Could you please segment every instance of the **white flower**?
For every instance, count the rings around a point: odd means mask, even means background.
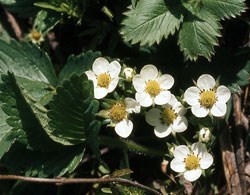
[[[203,127],[205,128],[200,129],[199,134],[199,140],[203,142],[208,142],[209,141],[211,137],[211,133],[209,128]]]
[[[85,72],[88,78],[89,79],[93,81],[94,87],[94,96],[96,99],[100,99],[104,97],[115,89],[118,83],[119,79],[119,74],[121,70],[121,65],[116,61],[112,61],[110,64],[105,58],[99,57],[94,62],[92,67],[92,71],[90,70]]]
[[[208,115],[210,112],[213,116],[220,117],[224,116],[226,113],[227,108],[226,104],[229,99],[230,99],[231,95],[231,94],[228,88],[222,85],[218,87],[216,87],[216,83],[214,78],[210,75],[206,74],[202,74],[198,79],[197,82],[197,86],[193,86],[187,89],[184,94],[184,98],[186,102],[190,105],[191,105],[191,110],[193,114],[197,117],[204,117]]]
[[[139,102],[141,106],[145,107],[149,107],[153,104],[160,105],[167,104],[171,97],[171,94],[169,90],[173,85],[174,84],[174,80],[172,76],[168,74],[162,74],[164,75],[159,74],[158,70],[157,69],[154,65],[146,65],[141,69],[140,74],[135,75],[133,78],[133,85],[136,91],[135,97],[138,102]]]
[[[162,105],[161,109],[157,108],[153,108],[149,110],[146,114],[146,119],[147,123],[155,127],[154,132],[157,137],[162,138],[167,136],[171,133],[180,132],[186,131],[188,124],[187,120],[185,116],[182,116],[185,114],[186,110],[182,105],[176,98],[174,95],[171,95],[171,98],[168,104]]]
[[[126,138],[130,135],[133,129],[133,124],[131,120],[129,120],[129,114],[134,113],[139,113],[140,111],[140,106],[138,102],[135,99],[131,98],[125,98],[124,101],[117,102],[113,104],[109,110],[104,110],[100,111],[97,115],[105,118],[108,118],[110,122],[109,126],[113,127],[115,128],[115,132],[121,137]]]
[[[181,145],[176,147],[174,151],[174,159],[171,161],[170,166],[172,170],[179,173],[183,173],[185,179],[192,182],[193,181],[197,180],[201,175],[202,174],[202,170],[209,168],[212,164],[213,162],[213,158],[211,154],[207,152],[206,146],[199,142],[193,143],[190,149],[185,145]]]
[[[42,41],[43,42],[44,41],[44,37],[42,33],[37,31],[36,29],[32,29],[32,30],[28,35],[29,40],[33,43],[36,44],[40,45]]]

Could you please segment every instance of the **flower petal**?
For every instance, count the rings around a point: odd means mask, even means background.
[[[116,123],[115,129],[116,133],[121,137],[126,138],[130,135],[133,129],[133,125],[132,121],[124,119],[125,120],[123,120],[117,124]]]
[[[145,118],[146,122],[152,126],[156,126],[162,122],[161,119],[162,118],[161,115],[161,111],[157,108],[153,108],[149,110],[146,114]]]
[[[121,66],[118,61],[112,61],[109,65],[109,70],[108,71],[112,79],[113,78],[117,78],[118,77],[121,70]]]
[[[194,115],[199,118],[203,118],[203,117],[207,116],[208,112],[209,114],[209,109],[207,109],[203,107],[200,105],[196,105],[192,106],[191,110]]]
[[[99,87],[95,87],[94,90],[94,97],[97,99],[101,99],[105,97],[108,93],[108,90],[105,88]]]
[[[199,104],[199,100],[200,96],[199,97],[200,90],[196,87],[192,86],[194,87],[190,87],[185,91],[184,96],[184,98],[187,103],[192,106],[195,105]]]
[[[119,81],[119,78],[116,78],[112,79],[112,80],[109,85],[108,88],[108,93],[112,92],[116,87]]]
[[[129,114],[130,113],[134,112],[135,113],[139,113],[140,111],[140,106],[139,104],[135,99],[131,98],[125,98],[124,102],[125,100],[126,110]]]
[[[98,57],[100,58],[97,58],[94,62],[92,67],[93,71],[96,75],[98,75],[102,73],[107,72],[109,68],[109,64],[108,60],[104,59],[106,58]]]
[[[223,86],[219,86],[216,91],[216,94],[219,102],[223,102],[225,103],[230,99],[231,95],[231,94],[230,90],[226,87],[222,85]]]
[[[201,176],[202,170],[200,169],[195,169],[193,170],[188,170],[185,172],[184,173],[184,178],[189,181],[191,182],[196,180]]]
[[[204,154],[200,161],[200,165],[201,169],[206,169],[210,167],[212,165],[213,161],[213,156],[209,153],[208,152],[204,153]]]
[[[149,94],[148,94],[144,92],[140,93],[138,91],[135,95],[136,100],[138,101],[140,105],[144,107],[148,107],[152,105],[153,103],[153,101]]]
[[[226,114],[227,108],[226,103],[220,102],[216,102],[218,103],[215,103],[211,109],[211,112],[213,116],[220,117],[224,116]]]
[[[200,76],[197,81],[197,85],[200,90],[206,89],[205,90],[213,89],[214,88],[216,83],[215,84],[215,80],[211,75],[207,74],[204,74]]]
[[[169,90],[168,92],[167,90],[165,91],[161,91],[154,99],[155,104],[158,105],[163,105],[167,103],[168,103],[171,98],[171,94]]]
[[[184,160],[190,153],[190,152],[189,148],[185,145],[180,145],[176,147],[174,151],[174,157],[180,160],[184,161]]]
[[[186,117],[182,116],[178,116],[174,121],[172,125],[172,127],[173,131],[178,132],[182,132],[186,130],[188,125],[188,121],[187,121]]]
[[[154,128],[154,132],[157,137],[162,138],[167,137],[172,131],[172,130],[171,126],[167,126],[166,124],[159,123],[161,124],[159,124]]]
[[[140,74],[146,81],[149,80],[153,80],[157,78],[158,74],[158,68],[157,70],[156,66],[149,64],[150,65],[146,65],[141,69]]]
[[[170,168],[176,172],[180,173],[185,171],[187,169],[185,167],[185,163],[182,161],[178,159],[174,158],[170,163]]]
[[[192,144],[191,149],[195,155],[199,156],[201,159],[203,156],[207,151],[206,147],[203,143],[199,142],[196,142]]]
[[[88,79],[93,81],[94,87],[98,86],[97,85],[97,81],[96,76],[93,71],[89,71],[91,70],[85,72],[86,76],[87,74]]]
[[[143,92],[145,90],[146,84],[145,80],[139,75],[135,75],[133,78],[133,85],[136,91],[139,92]]]
[[[174,84],[174,79],[171,75],[167,74],[162,74],[164,75],[161,75],[159,79],[156,80],[160,83],[160,88],[163,89],[167,90],[171,88]]]

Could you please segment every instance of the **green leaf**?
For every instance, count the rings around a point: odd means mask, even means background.
[[[34,151],[27,149],[25,145],[18,143],[16,143],[10,150],[7,154],[5,154],[1,162],[13,174],[21,174],[25,173],[26,177],[27,176],[47,177],[52,176],[54,177],[72,173],[74,171],[81,161],[84,153],[84,148],[82,145],[74,146],[65,146],[59,150],[51,152],[40,152]]]
[[[57,79],[54,71],[53,66],[48,56],[36,46],[29,44],[26,42],[19,43],[12,39],[10,43],[0,40],[0,74],[9,72],[7,71],[13,72],[16,76],[28,79],[32,81],[37,81],[55,86],[57,82]]]
[[[159,44],[163,37],[166,38],[171,34],[174,34],[179,27],[183,17],[181,13],[181,8],[180,4],[176,1],[172,0],[168,1],[160,0],[146,0],[142,1],[138,1],[135,8],[131,6],[129,7],[129,11],[124,14],[128,17],[122,22],[123,28],[121,29],[121,33],[125,41],[129,41],[133,44],[140,42],[141,46],[146,44],[151,45],[155,43],[155,42]]]
[[[6,115],[4,111],[0,108],[0,146],[1,144],[0,151],[0,160],[4,154],[10,149],[12,145],[17,139],[21,134],[18,130],[19,129],[12,128],[11,125],[7,124],[13,122],[13,119],[9,119],[8,116],[9,115]],[[0,93],[1,96],[3,94],[1,93]],[[13,113],[13,110],[12,111]]]
[[[90,123],[89,127],[86,131],[86,137],[87,137],[86,141],[87,147],[89,147],[95,155],[96,157],[100,159],[101,155],[100,150],[100,142],[99,133],[101,126],[101,122],[96,120],[94,120],[94,121]]]
[[[250,61],[248,61],[243,69],[240,70],[236,75],[236,79],[228,86],[231,92],[234,93],[241,93],[242,91],[241,87],[247,86],[249,84],[250,74]]]
[[[34,103],[30,101],[29,102],[25,101],[29,98],[25,94],[19,87],[16,82],[14,75],[10,74],[6,75],[2,75],[2,80],[4,81],[2,89],[2,95],[3,97],[2,102],[4,103],[2,106],[3,111],[9,116],[9,119],[6,119],[7,123],[9,120],[9,125],[14,129],[16,129],[20,131],[25,132],[25,139],[27,139],[27,143],[28,147],[30,147],[34,150],[48,151],[52,151],[57,149],[61,147],[61,145],[51,140],[49,136],[47,135],[40,122],[37,118],[33,111],[31,105]],[[8,103],[13,102],[12,105]]]
[[[179,33],[178,43],[179,43],[180,48],[184,53],[184,54],[187,59],[196,60],[199,56],[203,56],[210,60],[212,54],[214,54],[214,46],[219,44],[218,43],[217,36],[218,38],[220,36],[220,32],[221,26],[217,18],[210,13],[205,10],[200,10],[198,17],[194,15],[190,12],[186,15],[185,20]]]
[[[0,160],[6,152],[8,152],[12,145],[18,139],[20,139],[20,137],[25,136],[24,133],[21,128],[21,124],[20,117],[18,111],[16,107],[16,102],[14,97],[10,94],[11,90],[3,83],[1,79],[0,80],[0,106],[1,104],[0,111],[0,146],[1,144],[0,151]]]
[[[35,27],[37,31],[47,34],[46,33],[52,29],[59,23],[61,16],[57,13],[49,11],[48,11],[43,10],[39,11],[35,19],[34,24]]]
[[[5,5],[10,5],[15,3],[17,1],[15,0],[0,0],[0,4],[1,3]]]
[[[34,3],[34,5],[42,8],[49,9],[59,12],[64,12],[68,11],[66,10],[58,4],[54,4],[45,2],[38,2]]]
[[[85,74],[79,76],[74,73],[69,79],[64,81],[61,87],[58,87],[56,91],[58,93],[54,96],[50,105],[51,109],[48,114],[49,118],[51,119],[50,124],[52,128],[53,128],[51,132],[48,132],[52,139],[65,145],[73,145],[77,144],[84,143],[86,139],[86,132],[87,130],[95,119],[95,115],[98,110],[99,106],[98,101],[93,98],[93,84],[91,80],[90,82]]]
[[[83,53],[77,56],[72,55],[69,57],[65,66],[62,70],[59,75],[58,85],[61,85],[65,79],[67,79],[73,74],[81,75],[82,74],[86,71],[92,68],[92,65],[95,59],[101,56],[101,53],[99,52],[86,51],[88,52],[84,53]]]
[[[245,1],[243,0],[202,0],[201,2],[203,7],[207,9],[213,11],[211,12],[220,18],[220,19],[234,17],[238,15],[240,15],[240,13],[246,10]]]
[[[48,56],[36,46],[29,44],[25,42],[19,43],[16,41],[12,40],[8,43],[0,39],[0,74],[7,74],[8,71],[13,73],[16,75],[18,84],[25,89],[33,96],[36,101],[40,101],[45,97],[51,96],[53,93],[54,87],[57,83],[57,78],[54,71],[53,66]],[[47,102],[50,100],[48,98]]]

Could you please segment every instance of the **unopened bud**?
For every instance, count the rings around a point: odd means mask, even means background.
[[[128,67],[124,68],[123,73],[123,74],[125,78],[128,82],[131,82],[133,77],[135,74],[135,70],[133,68]]]
[[[211,136],[211,132],[209,128],[204,127],[204,128],[201,129],[199,133],[199,140],[203,142],[208,142],[210,140]]]

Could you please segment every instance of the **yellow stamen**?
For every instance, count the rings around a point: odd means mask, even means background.
[[[157,96],[160,92],[161,91],[160,86],[158,82],[154,80],[149,80],[146,85],[146,88],[145,89],[148,94],[153,97]]]
[[[111,81],[111,79],[110,75],[106,73],[101,73],[103,74],[98,75],[97,80],[97,85],[104,88],[108,88]]]
[[[200,160],[197,156],[193,155],[188,155],[188,157],[184,160],[186,169],[189,170],[193,170],[198,168],[199,166],[199,162]]]
[[[162,113],[162,118],[163,122],[167,124],[168,125],[172,124],[174,120],[175,120],[177,116],[173,109],[171,108],[165,108]]]
[[[40,32],[36,31],[32,31],[31,35],[34,40],[39,41],[41,37],[42,36]]]
[[[118,104],[114,104],[110,110],[110,114],[109,115],[111,120],[117,121],[118,122],[122,120],[127,118],[127,114],[125,105],[120,103],[116,103]]]
[[[200,100],[199,100],[201,105],[204,107],[209,109],[210,108],[216,103],[217,99],[216,95],[214,90],[205,90],[201,92],[200,95]]]

